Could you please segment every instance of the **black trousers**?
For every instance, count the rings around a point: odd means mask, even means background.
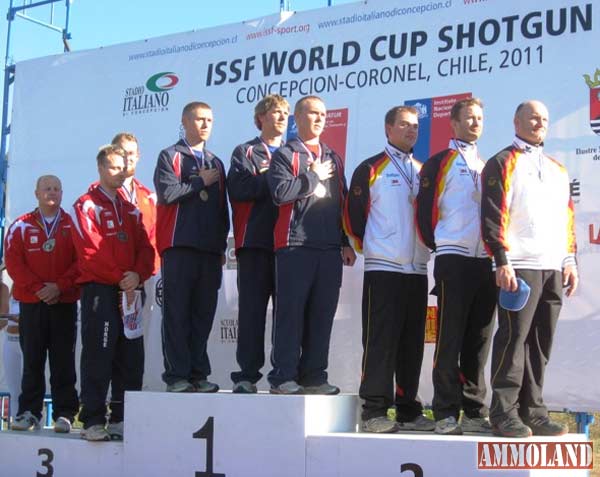
[[[436,257],[434,271],[436,283],[438,311],[438,329],[432,377],[434,386],[433,409],[435,420],[441,420],[452,416],[458,419],[461,409],[471,418],[488,417],[489,411],[485,405],[486,387],[484,371],[491,345],[491,339],[494,323],[494,312],[496,305],[496,290],[495,277],[490,259],[467,257],[449,254]]]
[[[548,415],[542,396],[545,369],[550,357],[554,333],[562,304],[562,272],[551,270],[515,270],[517,276],[525,280],[531,288],[529,300],[523,309],[518,312],[510,312],[498,306],[498,329],[494,338],[492,357],[492,376],[491,383],[493,392],[490,416],[491,423],[497,423],[508,417],[520,417],[525,422]]]
[[[41,302],[36,303],[20,303],[19,337],[23,358],[22,392],[19,397],[19,415],[29,410],[36,418],[41,419],[45,389],[45,374],[46,358],[49,358],[51,391],[53,406],[53,420],[63,416],[72,421],[79,410],[79,403],[76,388],[75,354],[77,307],[77,303],[59,303],[51,305]]]
[[[108,387],[112,383],[111,409],[110,422],[119,422],[123,420],[123,408],[124,392],[141,390],[143,381],[144,361],[143,337],[129,339],[124,336],[123,324],[119,309],[119,287],[91,282],[83,285],[81,301],[81,335],[82,341],[81,364],[81,393],[82,407],[79,417],[86,429],[93,425],[105,424],[107,411],[106,402]]]
[[[162,342],[165,371],[162,376],[164,383],[171,384],[180,381],[198,381],[206,379],[212,372],[207,352],[207,342],[213,323],[222,276],[221,255],[201,252],[191,248],[175,247],[166,250],[162,256],[163,304]]]
[[[266,312],[269,299],[274,295],[274,255],[271,250],[244,248],[237,251],[238,304],[238,331],[236,355],[237,362],[240,367],[241,371],[231,373],[231,378],[234,383],[242,381],[258,382],[262,377],[260,370],[263,366],[265,360],[264,343],[266,319]]]
[[[304,386],[317,386],[327,382],[328,357],[331,332],[338,301],[342,278],[342,261],[340,249],[313,249],[305,247],[295,247],[280,250],[275,253],[276,273],[276,287],[275,314],[271,360],[273,367],[267,378],[272,386],[277,386],[287,381],[295,381]]]
[[[398,422],[413,421],[422,411],[422,405],[417,399],[418,388],[424,348],[425,322],[427,309],[427,276],[384,271],[369,271],[364,273],[362,307],[362,338],[363,346],[362,373],[359,394],[364,401],[362,413],[363,420],[386,415],[388,408],[395,404]]]

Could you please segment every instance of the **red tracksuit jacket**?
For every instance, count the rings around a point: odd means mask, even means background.
[[[122,199],[118,193],[113,202],[98,186],[93,186],[73,204],[73,242],[77,252],[80,274],[77,283],[93,282],[117,286],[126,271],[132,271],[139,273],[141,283],[151,276],[154,266],[154,251],[143,224],[140,211],[132,204]]]
[[[61,208],[59,221],[51,238],[55,239],[55,244],[52,250],[45,251],[43,245],[48,239],[42,222],[42,218],[37,209],[19,217],[9,228],[5,240],[5,258],[7,270],[13,281],[13,295],[16,300],[26,303],[36,303],[41,300],[34,294],[43,287],[46,282],[56,283],[61,292],[59,299],[60,303],[72,303],[77,301],[79,297],[79,290],[75,283],[78,276],[77,258],[71,235],[72,223],[71,217]]]

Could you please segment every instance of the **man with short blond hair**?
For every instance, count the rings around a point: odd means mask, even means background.
[[[18,414],[12,425],[12,430],[26,430],[39,429],[45,393],[45,363],[48,355],[50,365],[54,428],[56,432],[69,432],[74,418],[78,412],[79,404],[76,388],[75,354],[77,303],[80,291],[75,282],[78,276],[77,259],[71,236],[72,219],[61,207],[62,187],[59,178],[53,175],[42,175],[36,182],[35,194],[38,204],[36,209],[18,218],[8,230],[5,242],[5,259],[8,272],[13,280],[13,296],[19,303],[19,322],[20,342],[23,355],[23,372]]]
[[[478,153],[477,142],[483,131],[483,105],[477,97],[459,100],[451,108],[450,121],[454,134],[446,149],[429,158],[421,170],[421,185],[417,199],[417,220],[421,236],[425,244],[436,253],[434,272],[436,283],[438,310],[438,327],[432,377],[434,386],[433,409],[437,434],[460,434],[464,432],[490,432],[489,412],[485,403],[486,388],[484,371],[491,343],[496,297],[496,290],[491,261],[487,255],[481,238],[480,215],[481,185],[480,177],[484,164]],[[459,424],[461,409],[464,413]]]
[[[254,121],[260,132],[259,136],[236,147],[233,152],[227,180],[229,197],[232,205],[234,233],[238,272],[238,335],[236,357],[241,371],[231,373],[234,393],[253,393],[257,391],[256,384],[262,377],[260,370],[264,364],[264,341],[267,304],[274,291],[273,229],[277,215],[277,209],[272,201],[266,178],[272,156],[281,145],[288,123],[289,105],[285,99],[278,95],[269,95],[258,102],[255,108]]]
[[[295,107],[295,119],[298,130],[298,137],[289,141],[274,153],[266,178],[278,213],[274,231],[275,265],[277,271],[272,360],[273,368],[268,377],[273,394],[337,394],[341,390],[327,381],[327,372],[330,336],[342,281],[342,264],[353,266],[356,257],[342,229],[343,204],[347,190],[341,157],[319,140],[325,126],[326,108],[322,100],[314,95],[299,99]]]
[[[213,114],[209,105],[202,102],[192,102],[183,107],[182,118],[184,136],[180,141],[160,152],[154,174],[154,182],[157,193],[157,247],[162,259],[163,306],[163,352],[165,369],[163,379],[169,392],[218,392],[218,385],[207,380],[211,372],[207,349],[208,338],[212,327],[222,275],[222,268],[229,226],[229,218],[224,167],[220,159],[206,149],[206,144],[212,131]]]

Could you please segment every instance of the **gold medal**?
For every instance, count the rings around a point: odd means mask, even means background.
[[[128,240],[128,236],[126,232],[122,231],[119,231],[117,234],[117,239],[122,242],[126,242]]]
[[[51,238],[49,239],[43,243],[42,247],[43,251],[50,253],[51,252],[54,250],[56,243],[56,242],[54,238]]]
[[[206,189],[203,189],[199,194],[200,199],[204,202],[205,202],[208,200],[209,196],[208,191],[207,193]]]

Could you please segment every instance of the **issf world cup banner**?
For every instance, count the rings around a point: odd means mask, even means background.
[[[453,102],[466,97],[480,97],[484,104],[485,125],[478,149],[485,160],[513,141],[513,117],[516,106],[526,99],[539,99],[549,106],[550,126],[544,150],[568,168],[576,214],[580,287],[575,297],[565,300],[545,381],[545,398],[551,409],[600,410],[600,381],[589,377],[600,374],[600,277],[600,121],[600,59],[596,53],[600,40],[600,3],[590,0],[548,0],[536,3],[511,0],[377,0],[296,13],[288,12],[239,23],[114,46],[42,58],[16,64],[8,177],[8,222],[33,207],[36,176],[54,173],[63,180],[65,209],[97,178],[95,158],[98,147],[109,142],[116,132],[129,131],[138,136],[142,153],[137,176],[149,187],[159,150],[177,141],[182,133],[180,121],[182,107],[191,100],[204,101],[212,105],[215,121],[208,147],[228,165],[233,147],[258,135],[253,123],[253,107],[265,94],[278,93],[293,104],[304,95],[320,95],[328,108],[327,129],[322,138],[342,156],[348,181],[357,164],[384,149],[384,115],[393,105],[414,104],[420,115],[420,134],[414,154],[423,161],[447,145],[450,136],[449,115]],[[357,392],[360,377],[362,261],[346,269],[334,326],[330,354],[329,378],[345,392]],[[229,372],[236,370],[237,298],[235,255],[230,247],[209,347],[214,379],[224,390],[231,387]],[[163,390],[160,337],[161,281],[155,276],[147,308],[145,388]],[[431,368],[434,344],[427,343],[419,393],[425,403],[432,402]],[[428,335],[435,334],[434,312],[429,312]],[[296,134],[292,117],[287,137]],[[268,355],[270,330],[266,334]],[[263,374],[271,368],[267,361]]]

